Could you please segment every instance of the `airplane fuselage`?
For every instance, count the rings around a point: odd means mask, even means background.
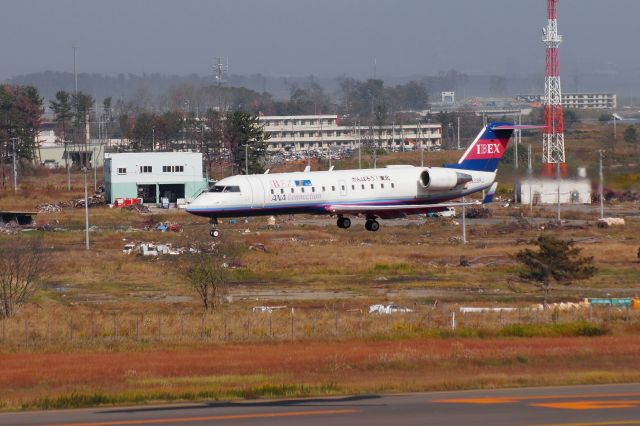
[[[208,192],[202,194],[186,209],[193,214],[216,218],[308,213],[313,214],[333,214],[329,206],[349,205],[397,206],[400,213],[403,205],[424,204],[425,212],[430,210],[429,205],[448,201],[489,188],[495,179],[495,172],[470,171],[433,167],[394,166],[385,168],[264,174],[258,175],[238,175],[222,179]],[[430,177],[429,182],[425,182],[425,171]],[[456,179],[457,175],[465,175],[462,181]]]

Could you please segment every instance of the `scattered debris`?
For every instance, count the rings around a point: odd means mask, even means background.
[[[473,219],[490,218],[492,214],[490,210],[481,206],[470,206],[465,209],[466,211],[466,218],[471,219]]]
[[[88,197],[88,204],[89,208],[104,205],[104,196],[101,194],[97,194]],[[78,199],[72,200],[71,204],[75,208],[81,208],[85,207],[85,198],[80,198]]]
[[[255,243],[249,246],[249,250],[258,250],[267,253],[268,251],[266,247],[263,243]]]
[[[476,266],[494,266],[500,264],[510,264],[514,262],[507,256],[505,255],[489,255],[476,257],[472,259],[468,259],[466,256],[462,255],[460,258],[459,266],[467,267]]]
[[[63,202],[59,202],[57,203],[47,203],[39,204],[36,208],[39,213],[58,213],[62,212],[63,208],[68,207],[68,204]]]
[[[597,223],[597,227],[600,228],[607,228],[611,226],[624,226],[625,224],[625,219],[623,218],[619,218],[609,217],[607,218],[603,218],[598,220]]]
[[[512,312],[517,311],[518,308],[510,307],[460,307],[459,310],[462,313],[474,313],[495,312]]]
[[[177,255],[180,255],[188,253],[199,253],[201,250],[193,247],[173,247],[172,243],[161,244],[163,243],[145,242],[140,242],[136,243],[128,243],[123,246],[122,253],[129,255],[135,253],[141,256]]]
[[[135,211],[139,213],[150,213],[150,209],[146,206],[142,204],[130,204],[130,205],[123,207],[123,210]]]
[[[288,309],[287,308],[287,306],[255,306],[257,307],[253,307],[252,311],[255,313],[271,313],[276,310]]]
[[[182,232],[182,227],[180,224],[173,222],[160,222],[147,229],[154,231],[165,232],[171,231],[169,232]]]
[[[371,314],[375,313],[376,314],[381,314],[404,313],[410,313],[415,311],[409,308],[398,305],[392,304],[387,305],[381,304],[374,304],[369,307],[369,313]]]

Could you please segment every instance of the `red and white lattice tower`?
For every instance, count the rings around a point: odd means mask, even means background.
[[[544,109],[543,150],[543,175],[552,176],[556,173],[556,169],[559,165],[561,175],[566,176],[566,168],[564,144],[564,122],[560,75],[559,46],[563,38],[558,34],[557,21],[557,4],[559,0],[547,0],[547,25],[543,30],[543,41],[546,46],[546,63]]]

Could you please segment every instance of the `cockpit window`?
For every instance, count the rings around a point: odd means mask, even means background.
[[[231,193],[229,192],[239,193],[241,192],[239,186],[227,186],[217,185],[212,187],[209,191],[210,192],[218,192]]]

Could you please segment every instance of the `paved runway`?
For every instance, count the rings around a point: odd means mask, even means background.
[[[526,425],[553,426],[640,425],[640,384],[585,386],[404,394],[400,395],[378,395],[271,401],[218,402],[170,405],[11,413],[0,414],[0,425],[61,425],[84,426],[138,425],[193,425],[216,424],[241,425],[354,425],[358,426],[389,425],[399,426],[410,425],[474,425],[511,426]]]

